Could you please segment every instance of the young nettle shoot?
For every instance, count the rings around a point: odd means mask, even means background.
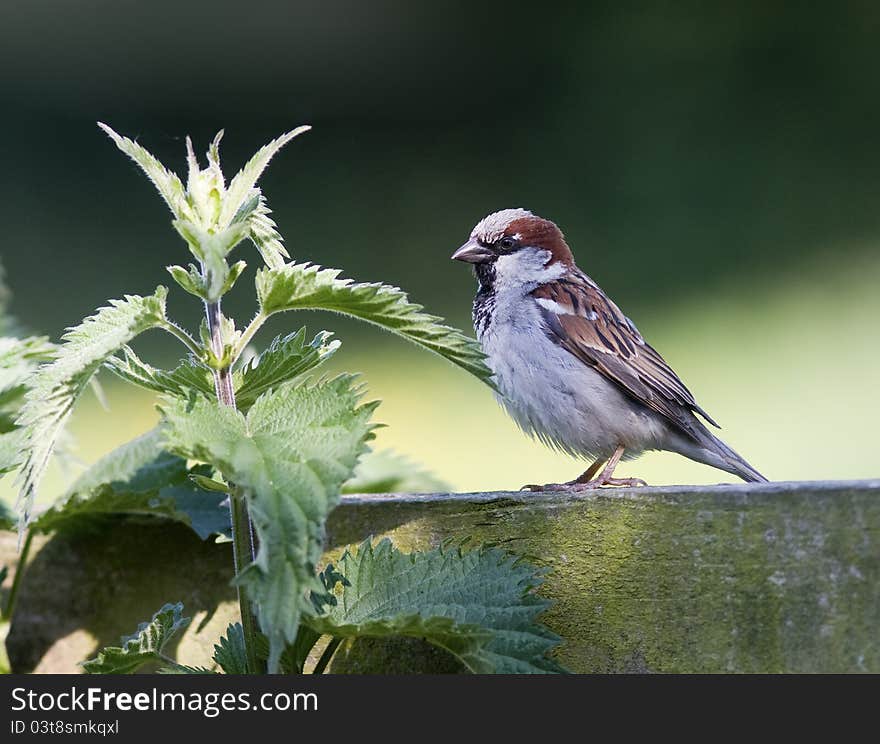
[[[18,519],[20,534],[46,531],[93,511],[150,514],[187,523],[201,535],[231,532],[241,618],[216,647],[215,663],[226,673],[303,672],[308,655],[322,636],[331,637],[313,671],[323,672],[341,641],[361,636],[413,635],[449,650],[471,671],[558,671],[545,654],[559,639],[534,621],[546,604],[533,594],[540,581],[534,569],[497,550],[446,549],[406,556],[387,543],[367,543],[319,573],[326,518],[338,502],[344,484],[351,479],[374,434],[371,416],[378,403],[363,401],[364,389],[350,374],[328,379],[311,375],[340,345],[324,330],[310,339],[303,328],[265,342],[263,352],[244,362],[243,354],[271,315],[296,310],[330,310],[377,325],[443,357],[491,385],[491,373],[476,342],[412,302],[396,287],[341,278],[339,270],[291,260],[257,182],[272,157],[309,127],[296,128],[262,147],[229,182],[220,162],[221,131],[210,144],[202,167],[188,138],[186,183],[141,146],[101,123],[101,128],[148,176],[172,213],[172,225],[188,250],[191,260],[167,268],[175,283],[202,303],[205,315],[199,330],[186,330],[167,316],[165,286],[145,296],[124,295],[70,329],[41,361],[29,377],[14,426],[0,437],[0,472],[19,470]],[[160,426],[110,453],[81,475],[47,511],[33,508],[41,480],[77,399],[102,367],[131,383],[159,394]],[[172,671],[211,671],[182,666],[161,651],[171,634],[187,626],[181,606],[168,604],[119,647],[108,648],[83,666],[90,672],[128,672],[152,661]],[[261,259],[255,274],[255,316],[243,328],[222,312],[222,298],[246,273],[246,261],[232,255],[252,243]],[[171,369],[158,368],[141,359],[128,344],[150,329],[162,329],[180,341],[185,356]],[[471,603],[447,595],[451,583],[475,587]],[[418,602],[407,588],[415,565],[424,579]],[[491,597],[479,588],[488,585],[500,587]]]

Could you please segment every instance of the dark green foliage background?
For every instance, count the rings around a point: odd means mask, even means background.
[[[53,334],[121,289],[144,293],[166,278],[162,267],[182,254],[149,187],[93,127],[98,118],[133,136],[167,162],[182,168],[184,134],[191,133],[202,150],[218,125],[227,128],[223,157],[231,169],[265,141],[297,123],[312,123],[316,130],[292,145],[262,182],[293,254],[347,269],[350,275],[400,284],[434,310],[463,322],[472,287],[446,258],[478,218],[496,208],[522,204],[557,220],[576,238],[580,259],[626,307],[650,308],[726,278],[796,274],[800,261],[837,244],[873,236],[880,232],[880,193],[878,8],[862,1],[794,6],[784,3],[535,3],[267,2],[224,4],[88,0],[5,3],[0,12],[0,80],[4,114],[0,119],[0,196],[4,225],[3,257],[15,291],[14,311],[32,325]]]
[[[871,421],[880,416],[880,398],[864,393],[876,387],[880,268],[880,9],[869,3],[694,3],[360,2],[140,3],[116,0],[44,1],[0,5],[0,211],[4,225],[0,250],[13,292],[12,311],[30,327],[57,337],[60,330],[122,292],[147,293],[170,280],[163,267],[188,255],[151,186],[94,125],[99,118],[138,141],[182,173],[186,133],[202,154],[218,127],[224,127],[223,164],[231,175],[256,148],[297,124],[315,126],[281,153],[260,181],[292,256],[344,269],[344,276],[399,285],[428,310],[467,330],[474,285],[467,268],[448,260],[476,221],[494,209],[522,205],[558,221],[570,238],[579,264],[608,291],[724,429],[725,440],[769,477],[779,479],[871,477],[878,473]],[[307,324],[310,334],[326,327],[345,343],[331,370],[364,372],[372,395],[383,400],[378,446],[394,448],[433,469],[456,489],[488,490],[572,478],[583,468],[524,439],[481,385],[354,320],[299,314],[271,320],[257,346]],[[114,427],[85,404],[73,423],[86,462],[152,426],[150,401],[110,386]],[[669,455],[648,454],[620,471],[656,483],[717,482],[718,472]],[[223,307],[241,322],[251,318],[255,251],[240,249],[250,267]],[[146,334],[134,347],[151,364],[174,364],[179,351],[165,334]],[[169,314],[192,329],[199,305],[178,291],[169,298]]]

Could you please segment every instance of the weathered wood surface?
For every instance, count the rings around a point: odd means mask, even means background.
[[[558,652],[559,661],[575,672],[880,672],[880,480],[872,481],[644,488],[604,491],[582,495],[507,493],[347,497],[328,522],[328,557],[370,535],[388,536],[404,551],[467,537],[475,544],[494,542],[548,569],[543,593],[555,602],[543,619],[566,640]],[[17,670],[72,671],[76,662],[100,644],[113,643],[166,601],[183,600],[196,619],[177,650],[186,663],[205,663],[218,634],[235,612],[234,596],[226,584],[230,563],[229,546],[203,543],[179,526],[133,524],[95,533],[55,536],[42,546],[31,564],[9,640],[10,655]],[[369,669],[377,650],[340,660],[339,668]],[[424,662],[409,645],[401,668],[416,669]],[[433,657],[425,662],[435,669],[446,663]]]

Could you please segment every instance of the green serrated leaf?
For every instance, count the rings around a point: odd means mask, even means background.
[[[141,360],[129,346],[122,346],[123,357],[114,356],[105,361],[105,366],[123,380],[151,391],[185,396],[190,389],[209,397],[214,397],[215,393],[212,373],[207,367],[196,362],[191,359],[182,361],[174,370],[164,370],[155,368]]]
[[[27,432],[27,452],[19,475],[20,485],[18,507],[21,529],[28,523],[36,492],[60,432],[70,414],[74,404],[103,362],[135,337],[147,329],[164,326],[167,322],[165,315],[166,288],[160,286],[152,296],[127,295],[123,300],[114,300],[78,325],[68,330],[53,360],[39,369],[34,378],[18,422]]]
[[[247,266],[246,262],[244,260],[240,260],[231,266],[225,283],[222,288],[221,294],[225,294],[231,290]]]
[[[178,285],[188,293],[204,300],[208,294],[204,284],[204,280],[198,268],[193,264],[189,264],[188,269],[178,265],[167,266],[166,269]]]
[[[310,592],[323,590],[314,572],[322,551],[325,518],[338,501],[340,485],[349,478],[372,433],[368,420],[376,404],[359,404],[360,391],[352,388],[352,378],[344,376],[305,386],[284,386],[261,395],[246,416],[235,409],[202,399],[164,398],[161,408],[166,424],[168,446],[179,455],[209,463],[246,494],[250,513],[258,537],[259,549],[256,561],[243,569],[237,578],[257,606],[259,622],[270,643],[269,671],[276,671],[285,644],[295,641],[301,612],[311,610]]]
[[[258,203],[250,213],[248,220],[251,239],[257,248],[267,266],[273,269],[281,269],[289,255],[283,244],[281,236],[274,221],[270,216],[272,212],[269,208],[264,197],[258,191],[256,195]]]
[[[15,471],[20,467],[26,457],[27,435],[27,430],[19,428],[11,431],[0,434],[0,475]]]
[[[391,450],[380,450],[368,453],[360,460],[352,478],[343,485],[342,492],[347,494],[388,493],[426,493],[449,492],[452,487],[407,457]]]
[[[220,163],[219,146],[224,134],[224,130],[220,129],[215,135],[214,139],[208,149],[206,154],[206,158],[208,162],[208,169],[212,172],[219,183],[225,188],[224,179]]]
[[[232,220],[230,224],[235,224],[247,221],[260,204],[260,189],[254,189],[251,196],[242,203]]]
[[[4,281],[5,271],[0,264],[0,434],[12,432],[17,427],[16,422],[34,374],[39,365],[49,362],[53,358],[56,348],[47,338],[35,336],[24,337],[17,321],[7,312],[11,294]],[[7,472],[20,464],[21,458],[16,456],[10,459],[0,454],[0,473]]]
[[[120,647],[106,647],[93,659],[82,662],[81,665],[86,672],[92,674],[125,674],[132,673],[147,663],[157,661],[171,661],[162,655],[162,651],[171,638],[190,623],[190,618],[183,618],[183,603],[165,605],[153,615],[151,621],[141,624],[133,635],[122,638]]]
[[[207,230],[192,222],[185,220],[175,220],[172,225],[186,241],[192,253],[199,261],[204,268],[205,275],[202,286],[207,302],[215,302],[224,294],[224,288],[233,284],[236,279],[231,278],[231,271],[226,258],[236,245],[249,236],[250,230],[248,224],[238,223],[220,231]],[[239,275],[243,267],[238,267]]]
[[[165,267],[178,285],[190,294],[210,302],[212,288],[206,283],[199,270],[195,265],[190,264],[186,270],[183,266],[174,265]],[[226,278],[219,291],[219,295],[224,295],[231,290],[248,264],[242,260],[237,262],[226,270],[220,262],[220,272],[226,274]]]
[[[226,674],[247,674],[247,658],[243,628],[239,622],[228,626],[226,633],[214,647],[213,659]]]
[[[245,411],[265,392],[296,378],[314,369],[336,352],[340,345],[339,340],[331,340],[332,334],[326,331],[320,332],[310,342],[306,344],[306,328],[301,328],[297,332],[284,336],[277,336],[264,351],[246,363],[236,375],[236,399],[238,407]]]
[[[318,632],[340,638],[404,636],[422,638],[452,653],[474,673],[542,673],[563,671],[546,654],[562,640],[536,621],[537,616],[550,604],[533,593],[542,581],[535,568],[496,548],[467,551],[440,548],[425,552],[406,554],[398,552],[386,538],[374,546],[367,540],[354,551],[346,551],[337,567],[350,584],[336,586],[337,603],[325,615],[304,617],[303,621]]]
[[[338,278],[340,271],[336,269],[326,269],[310,264],[288,263],[277,269],[266,268],[258,270],[256,280],[257,294],[262,312],[265,316],[288,310],[327,310],[351,316],[377,325],[436,353],[468,371],[491,386],[492,371],[484,363],[485,356],[477,342],[442,322],[442,318],[424,313],[421,305],[411,303],[404,292],[393,286],[375,283],[355,283],[351,280]]]
[[[190,137],[186,136],[186,143],[188,170],[187,187],[187,199],[199,223],[206,228],[212,228],[216,227],[221,205],[225,192],[224,178],[219,162],[219,142],[222,137],[222,130],[216,137],[207,155],[208,167],[204,169],[200,169]]]
[[[86,470],[50,508],[34,520],[32,528],[45,532],[61,528],[78,520],[113,515],[160,517],[186,524],[203,539],[215,534],[227,534],[230,528],[226,494],[206,493],[191,482],[192,473],[184,459],[162,449],[163,435],[159,429],[154,429],[110,452]]]
[[[14,430],[27,392],[32,382],[34,374],[40,365],[50,361],[54,355],[56,347],[43,337],[16,338],[12,337],[0,337],[0,433],[10,432]]]
[[[184,187],[178,176],[167,168],[156,158],[144,148],[129,138],[120,135],[104,123],[98,122],[98,126],[112,139],[119,149],[125,153],[140,167],[157,189],[174,216],[179,219],[192,219],[193,216],[188,206]]]
[[[310,126],[301,126],[284,134],[265,145],[250,159],[236,176],[230,181],[221,210],[218,223],[224,227],[234,222],[234,218],[244,204],[252,199],[257,181],[274,155],[291,140],[295,137],[309,130]]]
[[[39,365],[52,360],[56,351],[56,346],[48,341],[47,337],[28,337],[24,338],[10,337],[0,337],[0,395],[5,395],[7,391],[20,389],[25,386],[33,372]]]
[[[37,378],[36,374],[40,366],[51,362],[58,348],[43,337],[28,337],[24,338],[0,337],[0,476],[18,469],[26,458],[28,431],[18,425],[28,393]]]

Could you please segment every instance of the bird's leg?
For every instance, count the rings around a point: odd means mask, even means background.
[[[603,458],[594,462],[588,469],[577,478],[567,483],[566,485],[570,485],[586,483],[591,481],[599,470],[604,462]]]
[[[613,473],[619,462],[625,450],[624,445],[619,445],[598,476],[596,474],[604,460],[598,460],[579,477],[573,481],[558,484],[532,485],[525,486],[520,490],[541,491],[576,491],[596,489],[606,485],[619,486],[646,486],[647,482],[636,478],[612,478]]]
[[[622,456],[625,450],[624,445],[619,445],[605,467],[602,472],[593,482],[595,487],[600,487],[604,485],[621,486],[645,486],[648,484],[644,480],[636,478],[613,478],[612,475]]]
[[[560,484],[547,484],[543,485],[531,484],[527,484],[520,488],[521,491],[530,491],[537,492],[545,490],[557,490],[561,488],[578,484],[589,483],[593,478],[605,461],[601,458],[593,463],[588,469],[577,478],[571,481]]]
[[[601,481],[600,485],[605,483],[611,477],[619,462],[625,450],[624,445],[619,445],[616,449],[614,453],[608,461],[598,478],[594,480]]]

